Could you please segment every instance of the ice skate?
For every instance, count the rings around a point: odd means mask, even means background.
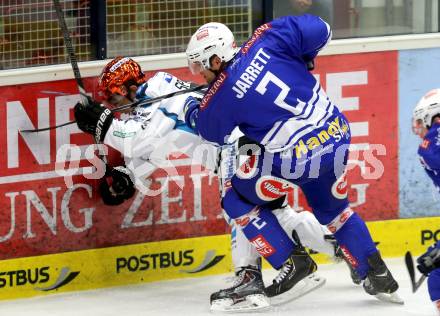
[[[266,293],[269,297],[273,297],[281,294],[289,290],[293,287],[300,281],[313,273],[318,269],[316,264],[301,244],[297,243],[298,246],[292,253],[283,265],[280,270],[279,274],[274,279],[272,284],[265,288]]]
[[[382,259],[379,252],[377,252],[368,258],[370,269],[367,274],[367,276],[363,284],[364,289],[368,294],[373,295],[380,300],[397,304],[404,304],[404,302],[397,293],[398,284],[393,277],[391,273]]]
[[[270,298],[272,307],[277,307],[291,302],[302,297],[307,294],[322,287],[326,283],[326,279],[320,276],[315,273],[313,273],[298,282],[294,287],[289,290],[285,292]]]
[[[232,287],[218,291],[212,294],[210,299],[211,303],[211,311],[216,312],[238,312],[259,311],[264,310],[270,307],[270,300],[266,295],[264,289],[264,284],[262,278],[261,270],[251,267],[245,267],[237,273],[236,279]]]

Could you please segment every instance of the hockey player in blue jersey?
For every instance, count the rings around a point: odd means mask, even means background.
[[[203,141],[179,118],[183,118],[183,107],[186,96],[178,96],[160,101],[150,105],[138,107],[118,119],[109,116],[105,119],[100,136],[104,144],[112,147],[123,154],[126,165],[112,168],[107,177],[100,185],[100,194],[105,204],[118,205],[134,195],[134,187],[146,194],[143,178],[148,178],[155,169],[169,164],[167,157],[172,152],[180,151],[193,158],[195,147]],[[105,66],[99,78],[98,91],[108,106],[120,106],[137,100],[156,97],[188,88],[191,84],[183,81],[168,73],[158,72],[149,79],[144,75],[139,64],[127,57],[116,57]],[[305,246],[323,253],[342,258],[341,253],[332,239],[328,239],[330,233],[326,227],[319,224],[313,214],[306,212],[298,213],[287,205],[275,214],[283,229],[290,235],[294,230]],[[229,181],[236,171],[236,159],[239,159],[238,140],[242,138],[242,134],[237,128],[226,146],[222,146],[220,155],[217,147],[209,145],[210,150],[203,164],[207,169],[218,170],[222,194],[227,190]],[[230,222],[232,230],[231,243],[232,259],[238,280],[247,273],[261,274],[259,255],[251,245],[234,222]],[[248,292],[252,305],[246,299],[239,303],[214,299],[223,295],[224,291],[213,293],[211,309],[216,311],[255,310],[266,308],[270,303],[265,294],[258,296]],[[94,103],[86,107],[80,104],[75,105],[75,115],[79,128],[95,136],[98,121],[107,108]],[[281,296],[277,296],[276,303],[284,302],[322,286],[325,280],[313,274],[295,291],[288,291]],[[304,263],[315,265],[312,260]],[[137,166],[146,166],[138,170]]]
[[[341,247],[363,281],[363,287],[367,293],[388,301],[403,303],[396,293],[398,285],[382,259],[363,220],[349,207],[345,171],[350,135],[347,119],[329,99],[314,76],[307,70],[307,65],[331,39],[330,26],[318,17],[309,14],[296,17],[284,17],[258,27],[248,41],[237,49],[232,32],[225,25],[218,23],[209,23],[202,26],[193,34],[186,51],[189,66],[192,73],[202,75],[211,86],[201,102],[188,97],[185,107],[185,120],[207,141],[223,144],[233,129],[238,126],[245,135],[259,146],[242,171],[232,178],[232,185],[223,198],[222,204],[227,214],[241,226],[244,233],[262,256],[275,268],[280,270],[279,275],[266,290],[269,296],[284,290],[286,286],[292,286],[312,272],[307,264],[308,258],[297,253],[297,246],[281,228],[273,212],[274,206],[272,202],[282,196],[292,184],[299,185],[318,220],[332,231]],[[244,292],[247,284],[251,284],[255,276],[244,278],[237,288]]]
[[[433,246],[429,247],[426,253],[425,253],[417,259],[417,267],[419,271],[428,277],[428,290],[430,298],[435,305],[437,309],[439,316],[440,314],[440,241],[437,241]]]
[[[413,114],[413,132],[417,135],[421,137],[422,141],[418,150],[418,154],[423,167],[428,175],[432,180],[436,188],[440,193],[440,89],[433,89],[424,95],[415,107]],[[440,242],[438,242],[429,248],[427,252],[417,259],[418,265],[418,269],[424,274],[428,276],[428,289],[431,300],[435,303],[440,316]]]
[[[418,154],[421,162],[426,172],[433,182],[436,188],[440,191],[440,89],[434,89],[425,94],[417,104],[413,112],[413,132],[417,135],[422,138],[422,142],[419,147]]]

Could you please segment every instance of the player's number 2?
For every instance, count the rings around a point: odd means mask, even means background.
[[[290,87],[278,77],[270,71],[267,71],[259,83],[255,88],[257,92],[263,95],[267,92],[267,87],[269,84],[271,82],[281,89],[280,92],[274,101],[274,104],[296,115],[298,114],[298,109],[295,109],[295,107],[286,103],[285,100],[290,90]]]

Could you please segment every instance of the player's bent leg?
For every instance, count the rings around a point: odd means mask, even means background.
[[[318,269],[316,264],[301,244],[295,231],[293,231],[293,238],[297,246],[291,254],[280,270],[280,273],[276,276],[271,285],[266,288],[266,292],[269,297],[277,296],[293,288],[297,283],[313,273]]]
[[[321,173],[317,179],[305,181],[299,184],[306,197],[309,204],[312,208],[316,217],[320,223],[326,225],[334,235],[338,242],[342,251],[347,259],[355,269],[358,274],[364,280],[364,288],[367,293],[374,295],[381,300],[385,298],[381,294],[387,294],[396,292],[398,286],[396,282],[381,258],[364,221],[354,212],[350,209],[347,197],[347,190],[342,188],[347,188],[347,184],[345,175],[337,174],[333,169],[329,168],[325,172]]]
[[[378,299],[400,304],[404,303],[396,293],[398,285],[391,273],[382,259],[372,239],[367,227],[361,218],[349,208],[347,208],[332,220],[327,226],[334,234],[344,255],[350,263],[355,269],[359,276],[364,280],[363,287],[368,294],[376,296]]]
[[[363,280],[361,278],[351,263],[349,259],[345,256],[334,235],[330,234],[324,237],[327,241],[334,244],[335,252],[334,258],[336,262],[340,261],[344,261],[347,265],[349,269],[350,273],[350,276],[354,284],[359,285],[361,284]]]
[[[231,228],[231,254],[233,266],[236,273],[240,271],[243,267],[251,267],[256,269],[260,269],[261,263],[261,258],[255,248],[248,240],[244,234],[239,226],[230,218],[224,213],[225,219]]]
[[[232,188],[227,193],[223,201],[223,206],[225,210],[230,210],[229,216],[236,219],[236,221],[241,227],[248,240],[253,244],[261,256],[265,258],[274,268],[280,270],[280,274],[274,281],[271,291],[272,295],[276,295],[288,290],[306,276],[312,273],[316,270],[316,265],[308,254],[299,244],[295,244],[282,228],[276,218],[271,209],[264,207],[254,207],[251,211],[246,214],[241,214],[236,211],[246,209],[244,205],[248,204],[247,210],[253,205],[246,201]],[[299,261],[304,261],[303,266]],[[242,208],[236,208],[237,205]]]
[[[328,241],[325,236],[329,235],[330,233],[326,226],[321,225],[313,214],[307,211],[297,212],[292,208],[288,206],[288,207],[278,209],[273,211],[283,229],[288,232],[296,231],[301,242],[304,246],[319,252],[327,254],[330,256],[335,256],[335,248],[333,243]]]
[[[301,242],[304,246],[319,252],[327,254],[336,261],[345,261],[350,271],[350,275],[353,283],[359,285],[362,281],[356,271],[344,255],[335,238],[325,225],[321,225],[313,214],[307,211],[297,212],[290,207],[286,207],[283,209],[278,209],[273,211],[284,230],[288,233],[295,230],[297,233]]]
[[[251,220],[242,228],[247,237],[256,247],[262,257],[265,257],[275,268],[279,268],[280,272],[271,285],[266,288],[266,294],[270,297],[276,296],[285,292],[291,289],[300,281],[309,275],[315,272],[317,268],[316,264],[302,246],[297,238],[295,240],[295,247],[290,238],[287,240],[288,236],[283,229],[282,234],[276,235],[273,231],[267,230],[263,236],[262,232],[265,226],[278,227],[278,232],[281,227],[270,209],[262,208],[257,217]],[[283,249],[282,243],[286,243],[283,253],[286,254],[290,249],[290,255],[286,258],[282,257],[276,262],[273,257],[279,249]],[[272,245],[276,243],[276,248]],[[282,262],[282,266],[277,266]]]
[[[295,246],[290,238],[279,224],[275,216],[270,210],[257,206],[253,203],[249,202],[232,187],[226,193],[222,201],[223,208],[229,217],[235,220],[238,225],[240,225],[243,232],[247,238],[253,245],[262,257],[264,257],[275,269],[279,269],[288,258]]]
[[[234,266],[236,272],[240,270],[245,267],[252,267],[256,269],[261,269],[261,258],[259,254],[254,247],[249,241],[246,237],[243,232],[234,222],[232,229],[233,235],[235,235],[235,241],[231,239],[231,249],[232,259]],[[231,235],[231,238],[234,237]]]

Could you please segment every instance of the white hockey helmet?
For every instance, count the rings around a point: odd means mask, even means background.
[[[194,74],[196,74],[203,70],[211,68],[210,59],[213,55],[217,55],[221,60],[227,62],[233,58],[238,51],[233,34],[227,26],[221,23],[211,22],[201,26],[192,36],[188,44],[186,51],[187,58],[190,70]]]
[[[438,88],[429,91],[420,99],[415,108],[413,112],[412,125],[413,132],[417,135],[424,137],[425,131],[431,127],[433,118],[437,115],[440,115],[440,89]]]

